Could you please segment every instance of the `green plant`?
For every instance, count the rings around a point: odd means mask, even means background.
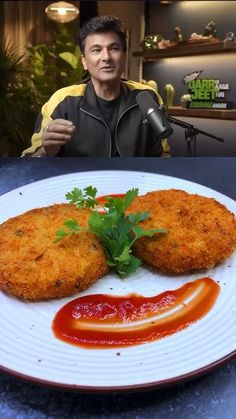
[[[48,45],[44,44],[28,47],[28,64],[31,69],[31,79],[36,98],[37,104],[41,107],[44,102],[58,89],[78,82],[83,78],[85,74],[81,60],[81,53],[79,47],[73,42],[70,30],[64,25],[58,25],[56,31],[54,31],[54,39],[51,44]]]
[[[33,126],[28,122],[31,120],[34,113],[31,106],[33,97],[32,96],[31,88],[28,82],[29,76],[24,60],[24,56],[9,42],[3,39],[0,42],[0,118],[1,122],[0,127],[0,157],[20,155],[22,149],[28,144]]]
[[[81,55],[79,47],[73,42],[73,33],[70,26],[61,24],[52,26],[53,39],[52,43],[48,45],[44,44],[28,47],[25,54],[20,54],[16,47],[4,40],[0,41],[0,118],[1,122],[0,127],[0,156],[20,156],[23,149],[28,147],[36,118],[42,106],[56,90],[62,87],[79,82],[85,75],[81,61]]]

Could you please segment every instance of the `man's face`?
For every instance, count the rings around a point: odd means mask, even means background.
[[[92,79],[102,83],[107,82],[107,83],[116,81],[120,80],[121,75],[124,70],[125,62],[125,54],[122,48],[121,42],[119,37],[116,33],[111,31],[111,32],[92,34],[87,37],[85,41],[85,46],[84,55],[82,58],[82,62],[85,70],[88,70],[90,74]]]

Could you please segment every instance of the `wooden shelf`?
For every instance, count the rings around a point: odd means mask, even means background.
[[[186,44],[168,48],[160,50],[154,50],[137,51],[133,52],[133,57],[142,57],[146,61],[151,61],[165,58],[174,57],[188,56],[208,54],[223,53],[232,52],[236,53],[236,42],[228,41],[227,42],[221,41],[222,42],[212,43],[194,44],[186,45]]]
[[[176,106],[177,107],[169,107],[167,111],[167,113],[171,116],[177,116],[206,118],[219,119],[232,120],[236,120],[236,109],[228,110],[205,109],[188,109]]]

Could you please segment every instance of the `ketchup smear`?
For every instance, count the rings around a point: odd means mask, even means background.
[[[102,294],[88,295],[78,298],[68,303],[58,311],[53,321],[53,331],[55,336],[65,342],[88,348],[106,348],[135,345],[153,341],[175,333],[187,327],[208,313],[214,304],[220,291],[220,286],[208,276],[186,284],[175,290],[166,291],[156,296],[146,297],[135,294],[120,296]]]
[[[96,197],[97,202],[98,200],[99,205],[96,207],[94,208],[102,214],[106,212],[103,208],[98,208],[101,207],[99,206],[104,207],[104,204],[107,203],[107,199],[108,197],[117,198],[124,198],[125,194],[111,194],[107,195],[103,195],[99,197]]]
[[[103,205],[107,202],[107,197],[117,198],[121,198],[123,199],[125,195],[126,194],[120,193],[118,194],[114,194],[104,195],[97,197],[96,196],[96,200],[100,203],[98,204]]]

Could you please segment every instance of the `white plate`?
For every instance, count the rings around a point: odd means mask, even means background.
[[[55,338],[52,332],[51,325],[55,313],[67,302],[77,297],[78,295],[50,302],[28,303],[0,292],[0,363],[3,370],[34,381],[65,388],[73,388],[83,391],[122,391],[161,387],[194,377],[209,370],[235,355],[236,345],[236,255],[234,254],[230,259],[211,270],[186,276],[172,277],[150,272],[143,268],[126,280],[122,280],[115,275],[110,275],[100,280],[81,295],[96,293],[123,294],[134,292],[147,296],[155,295],[167,290],[178,288],[185,283],[207,275],[220,282],[221,291],[216,303],[207,315],[192,325],[180,332],[154,342],[126,348],[100,349],[85,349],[67,344]],[[53,203],[66,202],[65,193],[76,187],[83,188],[89,185],[97,186],[99,195],[124,192],[133,187],[138,187],[140,195],[152,190],[176,188],[214,198],[226,205],[229,210],[236,213],[236,203],[229,198],[207,187],[181,179],[151,173],[120,171],[90,171],[53,177],[18,188],[0,197],[0,223],[11,217],[22,213],[32,208],[46,206]]]

